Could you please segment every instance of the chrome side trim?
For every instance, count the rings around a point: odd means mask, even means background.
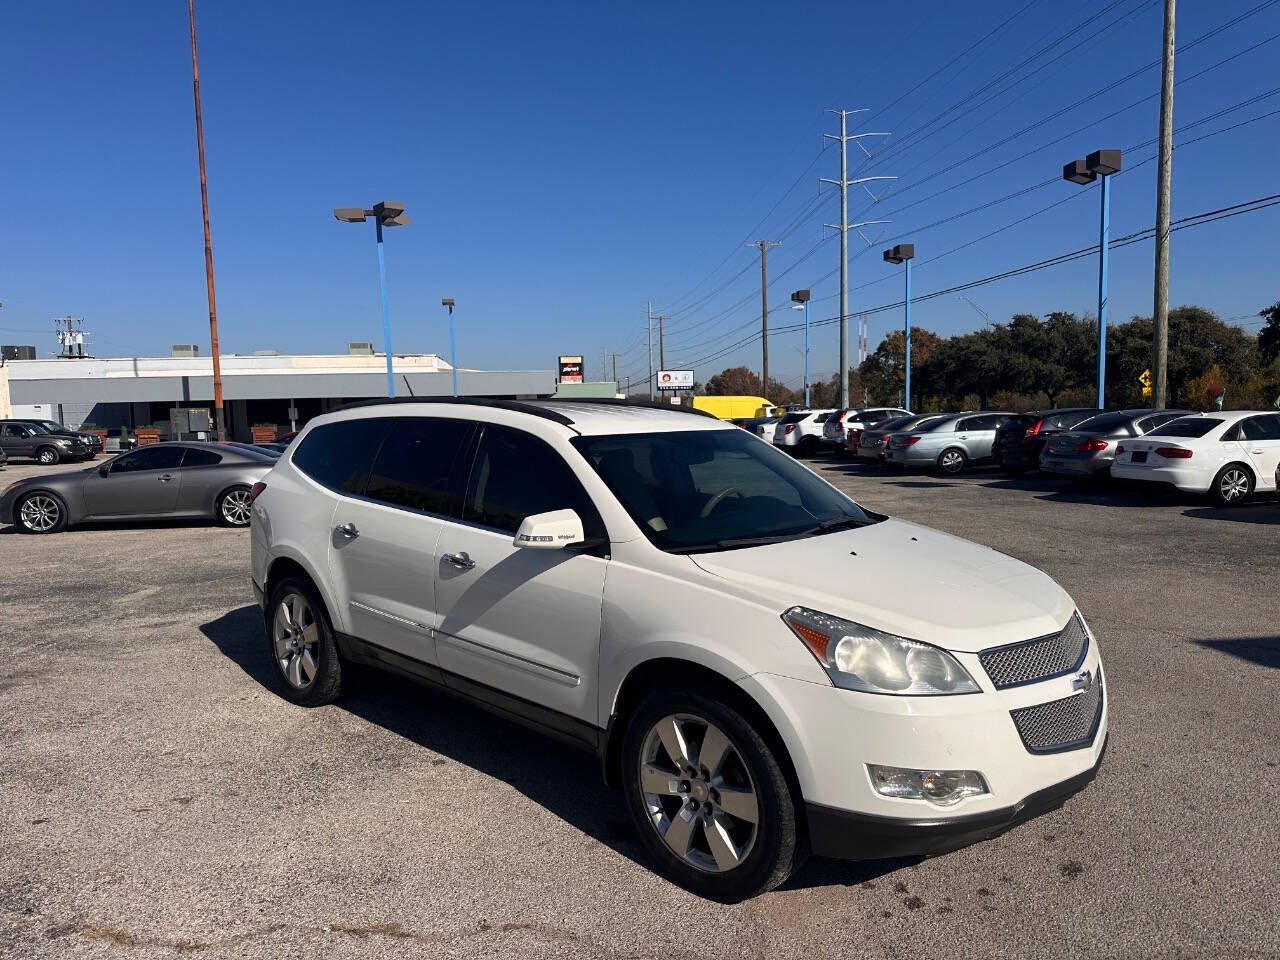
[[[349,606],[374,616],[420,632],[429,636],[431,632],[430,628],[423,624],[353,600],[349,602]]]
[[[572,687],[578,686],[582,679],[577,675],[537,661],[501,650],[486,644],[437,629],[433,630],[435,638],[447,641],[475,653],[535,675]]]

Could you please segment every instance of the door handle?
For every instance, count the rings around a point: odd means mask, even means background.
[[[475,562],[464,552],[457,554],[447,553],[442,555],[443,560],[456,568],[464,570],[468,570],[475,567]]]
[[[170,474],[163,474],[158,478],[161,482],[166,483],[171,481],[175,478]]]
[[[351,540],[359,536],[359,532],[354,523],[348,522],[335,525],[334,530],[335,534],[345,539]]]

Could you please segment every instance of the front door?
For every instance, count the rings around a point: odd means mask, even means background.
[[[333,515],[330,562],[339,586],[338,595],[345,598],[351,631],[356,637],[424,664],[435,666],[436,656],[430,632],[435,604],[434,560],[438,538],[447,518],[459,515],[464,477],[458,476],[474,427],[469,421],[452,419],[398,418],[391,421],[358,495],[340,498]],[[374,421],[350,421],[372,429]]]
[[[87,473],[82,488],[87,517],[118,517],[162,515],[173,511],[177,504],[181,479],[180,470],[184,449],[181,445],[159,444],[140,448],[120,456],[109,464],[109,472],[104,476],[95,471]]]
[[[468,690],[467,680],[508,693],[594,725],[598,720],[595,694],[606,558],[581,552],[514,547],[513,536],[526,516],[569,507],[579,512],[587,538],[605,537],[603,525],[590,499],[562,457],[545,442],[517,429],[485,425],[470,472],[461,523],[448,524],[439,539],[436,560],[437,652],[447,681]]]
[[[1268,414],[1245,419],[1240,426],[1240,445],[1253,467],[1256,477],[1256,490],[1269,491],[1275,489],[1277,467],[1280,463],[1280,415]]]

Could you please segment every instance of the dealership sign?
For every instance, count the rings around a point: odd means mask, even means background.
[[[583,364],[584,358],[580,355],[573,356],[561,355],[558,359],[558,382],[579,384],[584,382]]]
[[[657,385],[660,390],[692,390],[694,386],[694,370],[659,370],[657,376]]]

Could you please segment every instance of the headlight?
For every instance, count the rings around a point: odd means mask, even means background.
[[[814,654],[837,686],[871,693],[901,695],[944,695],[980,692],[980,688],[952,655],[937,647],[897,636],[827,614],[801,607],[793,607],[783,615],[784,621]]]

